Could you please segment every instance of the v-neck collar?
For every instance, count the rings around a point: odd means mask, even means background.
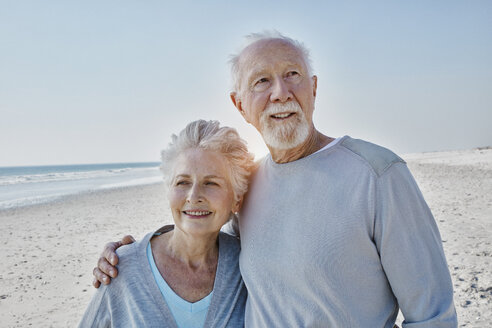
[[[159,308],[165,318],[174,318],[168,305],[160,291],[160,290],[154,278],[149,261],[147,260],[146,251],[147,245],[155,234],[159,235],[165,233],[174,229],[174,225],[167,225],[154,232],[148,233],[141,241],[136,250],[138,262],[143,274],[145,281],[143,285],[147,290]],[[225,284],[227,284],[225,271],[227,268],[223,265],[227,249],[226,242],[223,238],[221,233],[219,233],[218,240],[219,254],[217,267],[213,289],[214,291],[223,290]],[[221,293],[214,292],[211,299],[208,312],[204,323],[204,327],[208,327],[212,326],[217,310],[220,306],[218,297],[217,295]],[[173,322],[167,323],[174,328],[178,328],[178,327],[174,319]]]

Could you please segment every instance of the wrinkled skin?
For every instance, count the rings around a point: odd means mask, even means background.
[[[98,289],[102,283],[106,285],[110,284],[112,278],[117,277],[118,273],[116,266],[118,262],[118,257],[116,253],[116,249],[124,245],[130,244],[136,241],[131,235],[125,235],[121,241],[115,242],[111,242],[106,244],[102,253],[98,261],[97,267],[93,269],[94,280],[93,281],[93,286]]]

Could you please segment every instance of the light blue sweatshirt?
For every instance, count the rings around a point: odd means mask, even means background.
[[[252,181],[240,215],[239,226],[241,237],[240,269],[248,291],[245,322],[247,327],[387,327],[392,328],[400,307],[405,318],[404,327],[457,327],[451,280],[442,247],[441,238],[434,219],[404,161],[387,149],[360,140],[344,137],[333,147],[292,162],[277,165],[269,155],[261,164]]]

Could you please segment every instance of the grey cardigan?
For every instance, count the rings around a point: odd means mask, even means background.
[[[146,254],[146,247],[154,233],[149,233],[140,241],[130,245],[124,246],[118,249],[119,262],[118,267],[119,275],[111,284],[101,286],[92,299],[78,327],[177,327],[176,323],[171,312],[154,279]],[[205,322],[204,327],[244,327],[244,311],[247,293],[239,271],[238,260],[240,249],[239,242],[236,238],[221,232],[219,236],[219,256],[217,270],[214,285],[214,291]],[[162,233],[171,230],[173,226],[167,226],[157,231]]]

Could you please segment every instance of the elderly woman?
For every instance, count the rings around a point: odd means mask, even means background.
[[[191,122],[178,136],[173,135],[171,144],[162,153],[162,170],[168,190],[169,205],[175,224],[166,226],[156,232],[147,234],[141,241],[118,249],[120,276],[110,285],[104,286],[97,291],[83,317],[80,326],[86,327],[241,327],[244,323],[244,309],[247,293],[238,268],[239,242],[236,238],[221,232],[221,228],[238,210],[247,188],[248,177],[253,166],[253,157],[247,150],[245,143],[233,128],[219,127],[218,121],[199,121]]]

